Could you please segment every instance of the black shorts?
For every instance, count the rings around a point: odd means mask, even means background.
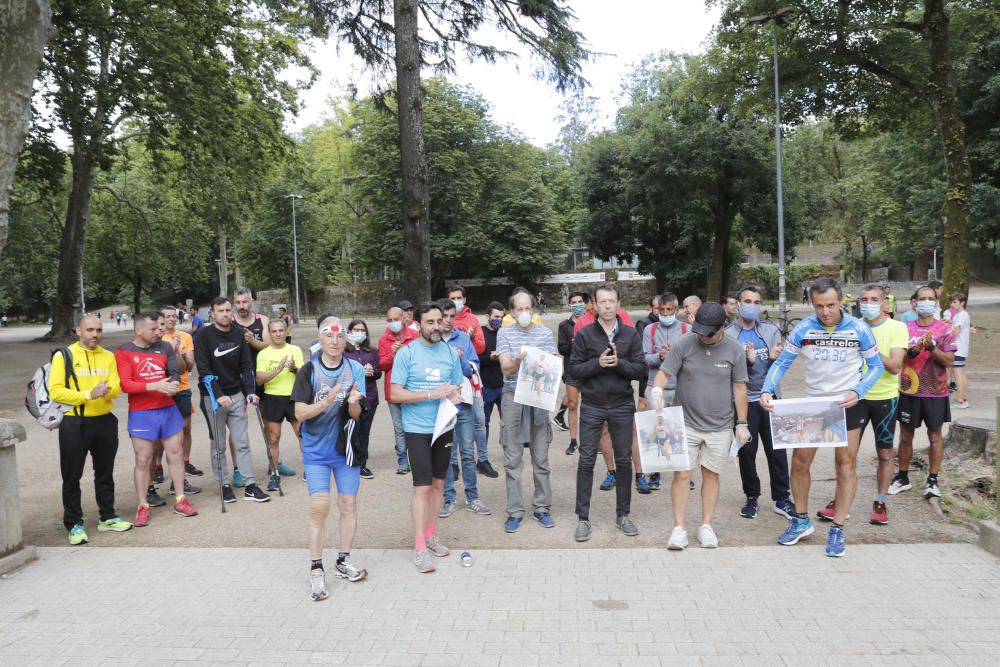
[[[868,421],[869,412],[866,406],[866,402],[863,398],[858,403],[851,407],[845,409],[846,425],[848,431],[854,430],[860,428],[864,428]]]
[[[178,391],[174,396],[173,399],[183,419],[187,420],[191,419],[192,413],[192,393],[190,389]]]
[[[295,417],[294,403],[289,396],[281,396],[264,394],[260,404],[261,408],[261,415],[265,421],[281,423],[284,419],[293,424],[297,421]]]
[[[875,439],[877,449],[892,449],[894,444],[895,426],[897,417],[898,397],[889,399],[867,399],[863,401],[867,409],[867,422],[872,423]]]
[[[434,478],[443,480],[446,476],[451,457],[451,448],[454,430],[442,434],[432,445],[432,434],[413,433],[405,432],[404,436],[408,459],[411,470],[413,486],[430,486]]]
[[[922,424],[931,430],[941,430],[944,423],[951,421],[949,397],[927,397],[913,396],[901,393],[899,399],[898,419],[900,423],[912,429],[916,429]]]

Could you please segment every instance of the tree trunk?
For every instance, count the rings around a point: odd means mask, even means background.
[[[948,304],[948,294],[958,291],[969,293],[969,272],[970,218],[972,179],[965,142],[965,128],[957,109],[957,96],[949,47],[949,20],[942,0],[925,0],[926,39],[930,63],[930,75],[928,83],[931,104],[937,128],[942,144],[948,185],[942,210],[943,236],[943,274],[942,307]]]
[[[401,219],[404,231],[404,242],[402,272],[402,297],[419,302],[429,301],[431,292],[429,198],[426,155],[423,131],[423,120],[420,85],[421,56],[418,41],[418,12],[416,0],[394,0],[395,52],[402,184],[401,193]]]
[[[133,300],[132,307],[133,321],[142,311],[141,301],[142,297],[142,289],[143,281],[141,272],[137,270],[133,277]]]
[[[219,233],[219,274],[220,296],[228,296],[228,273],[227,240],[226,232],[220,228]]]
[[[714,211],[713,232],[713,245],[707,279],[706,300],[723,301],[725,294],[729,271],[729,248],[732,232],[733,216],[731,212],[732,206],[732,198],[728,189],[729,179],[724,176],[717,185],[717,202],[713,207]]]
[[[93,155],[88,151],[86,140],[75,140],[72,158],[72,184],[61,241],[56,300],[52,312],[53,328],[42,338],[48,340],[74,340],[75,323],[81,312],[81,273],[86,227],[91,211],[93,187],[97,166]]]
[[[861,283],[866,283],[868,279],[867,277],[868,265],[868,242],[866,237],[863,233],[861,236],[862,250],[862,264]]]
[[[13,179],[21,149],[29,127],[33,86],[51,30],[51,11],[48,0],[0,0],[0,254],[6,245],[9,228],[9,205]]]

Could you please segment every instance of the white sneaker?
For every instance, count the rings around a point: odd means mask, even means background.
[[[968,401],[962,402],[952,402],[950,405],[951,409],[969,409],[970,405]]]
[[[904,491],[910,490],[913,488],[911,482],[907,481],[903,481],[897,476],[892,482],[888,490],[888,495],[896,495]]]
[[[689,543],[688,535],[685,529],[680,526],[675,526],[668,541],[667,549],[678,551],[685,549]]]
[[[718,539],[712,527],[708,524],[703,524],[698,531],[698,539],[702,548],[717,548],[719,543]]]

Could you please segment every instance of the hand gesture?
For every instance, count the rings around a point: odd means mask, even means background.
[[[599,365],[603,368],[608,368],[616,366],[618,362],[618,359],[616,349],[612,343],[599,358]]]
[[[460,348],[456,349],[456,350],[460,358],[463,357],[464,357],[464,350]]]
[[[253,342],[255,338],[252,332],[248,329],[244,329],[244,337],[245,341],[249,344]]]
[[[496,351],[494,350],[490,352],[490,359],[492,360],[496,360],[498,357],[498,355]]]
[[[228,396],[222,396],[218,398],[218,404],[222,407],[228,408],[228,407],[232,406],[233,402],[232,398]]]
[[[651,393],[651,397],[654,411],[655,409],[658,413],[662,411],[664,407],[663,392],[662,388],[658,387],[654,387]]]
[[[843,396],[842,399],[837,405],[844,408],[849,408],[855,405],[859,402],[860,398],[858,394],[852,390],[848,390]]]
[[[735,438],[741,447],[746,444],[751,440],[751,434],[746,424],[738,424],[735,429]]]
[[[280,373],[289,365],[290,361],[290,357],[284,356],[280,361],[276,370],[276,373]]]
[[[401,346],[401,344],[398,340],[397,342],[392,343],[391,348],[392,354],[393,352],[394,356]]]
[[[661,361],[665,360],[666,355],[669,347],[669,342],[668,344],[660,347],[658,355]]]
[[[933,340],[931,332],[926,332],[923,336],[918,343],[917,348],[922,350],[931,347],[933,344]]]
[[[374,374],[374,370],[371,364],[370,363],[366,363],[364,367],[364,369],[366,377],[372,377]]]
[[[751,342],[745,344],[745,350],[748,364],[754,364],[756,360],[756,350],[754,344]]]
[[[470,338],[474,338],[474,335],[476,331],[477,327],[476,325],[470,325],[470,326],[467,332]]]
[[[775,360],[779,357],[783,350],[783,343],[779,340],[771,349],[769,353],[769,357],[771,361]]]
[[[320,402],[326,407],[332,406],[336,401],[341,389],[342,381],[338,381],[336,385],[333,386]]]
[[[91,389],[91,398],[99,398],[109,394],[110,388],[106,381],[102,380],[95,387]]]
[[[773,398],[771,394],[766,392],[761,392],[759,401],[760,405],[765,411],[769,412],[773,411]]]
[[[159,384],[160,386],[158,390],[162,393],[168,396],[174,396],[179,390],[179,385],[177,382],[168,380],[161,380]]]
[[[181,348],[181,339],[179,335],[176,335],[169,341],[174,349],[175,353],[180,352]]]
[[[460,387],[448,383],[439,385],[429,392],[430,399],[441,399],[449,396],[456,390]]]
[[[348,404],[356,404],[360,401],[363,396],[358,389],[356,384],[351,390],[347,400]]]

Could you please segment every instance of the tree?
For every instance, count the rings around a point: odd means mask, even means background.
[[[127,121],[141,126],[141,139],[155,153],[172,146],[181,158],[203,166],[208,155],[223,165],[220,154],[242,136],[249,146],[238,168],[251,173],[266,160],[266,148],[281,131],[284,112],[294,110],[294,87],[278,78],[286,65],[304,63],[295,38],[304,27],[277,2],[259,3],[248,0],[172,0],[152,4],[138,0],[56,0],[54,15],[56,35],[48,51],[43,72],[43,100],[53,111],[55,124],[67,134],[72,144],[71,163],[72,181],[62,233],[57,297],[53,307],[53,327],[46,337],[68,339],[78,308],[79,278],[97,171],[109,168],[120,139],[119,130]],[[248,115],[233,112],[242,105],[253,107],[257,124],[251,130],[238,124]],[[207,200],[227,193],[203,193]]]
[[[0,74],[0,135],[0,254],[2,254],[8,238],[11,188],[20,153],[28,132],[31,108],[32,89],[51,30],[51,10],[47,0],[1,0],[0,5]]]
[[[952,38],[951,22],[956,13],[967,23],[976,12],[990,12],[989,3],[947,3],[941,0],[803,0],[796,4],[796,13],[781,39],[782,85],[788,120],[793,121],[809,116],[833,116],[842,132],[851,133],[864,121],[889,126],[908,121],[914,103],[925,105],[931,111],[948,182],[940,212],[943,225],[945,293],[968,290],[968,258],[972,180],[965,140],[965,127],[959,114],[952,60],[961,45]],[[749,16],[774,13],[774,3],[769,0],[713,0],[724,9],[715,39],[717,55],[736,80],[750,89],[760,83],[757,72],[770,58],[770,34],[745,28]],[[758,92],[774,95],[766,77]]]
[[[421,301],[430,297],[431,279],[430,196],[427,181],[427,160],[423,132],[423,112],[420,92],[422,67],[428,66],[438,73],[454,72],[456,52],[461,50],[470,58],[492,62],[515,55],[511,52],[479,41],[479,31],[491,24],[514,39],[542,61],[542,69],[560,90],[583,85],[578,67],[590,55],[583,45],[582,36],[570,27],[575,16],[563,0],[470,0],[462,3],[445,0],[394,0],[391,17],[385,0],[311,0],[313,15],[341,40],[351,45],[358,56],[381,78],[394,69],[400,145],[401,179],[400,218],[404,241],[402,292]],[[421,34],[421,21],[426,28]]]

